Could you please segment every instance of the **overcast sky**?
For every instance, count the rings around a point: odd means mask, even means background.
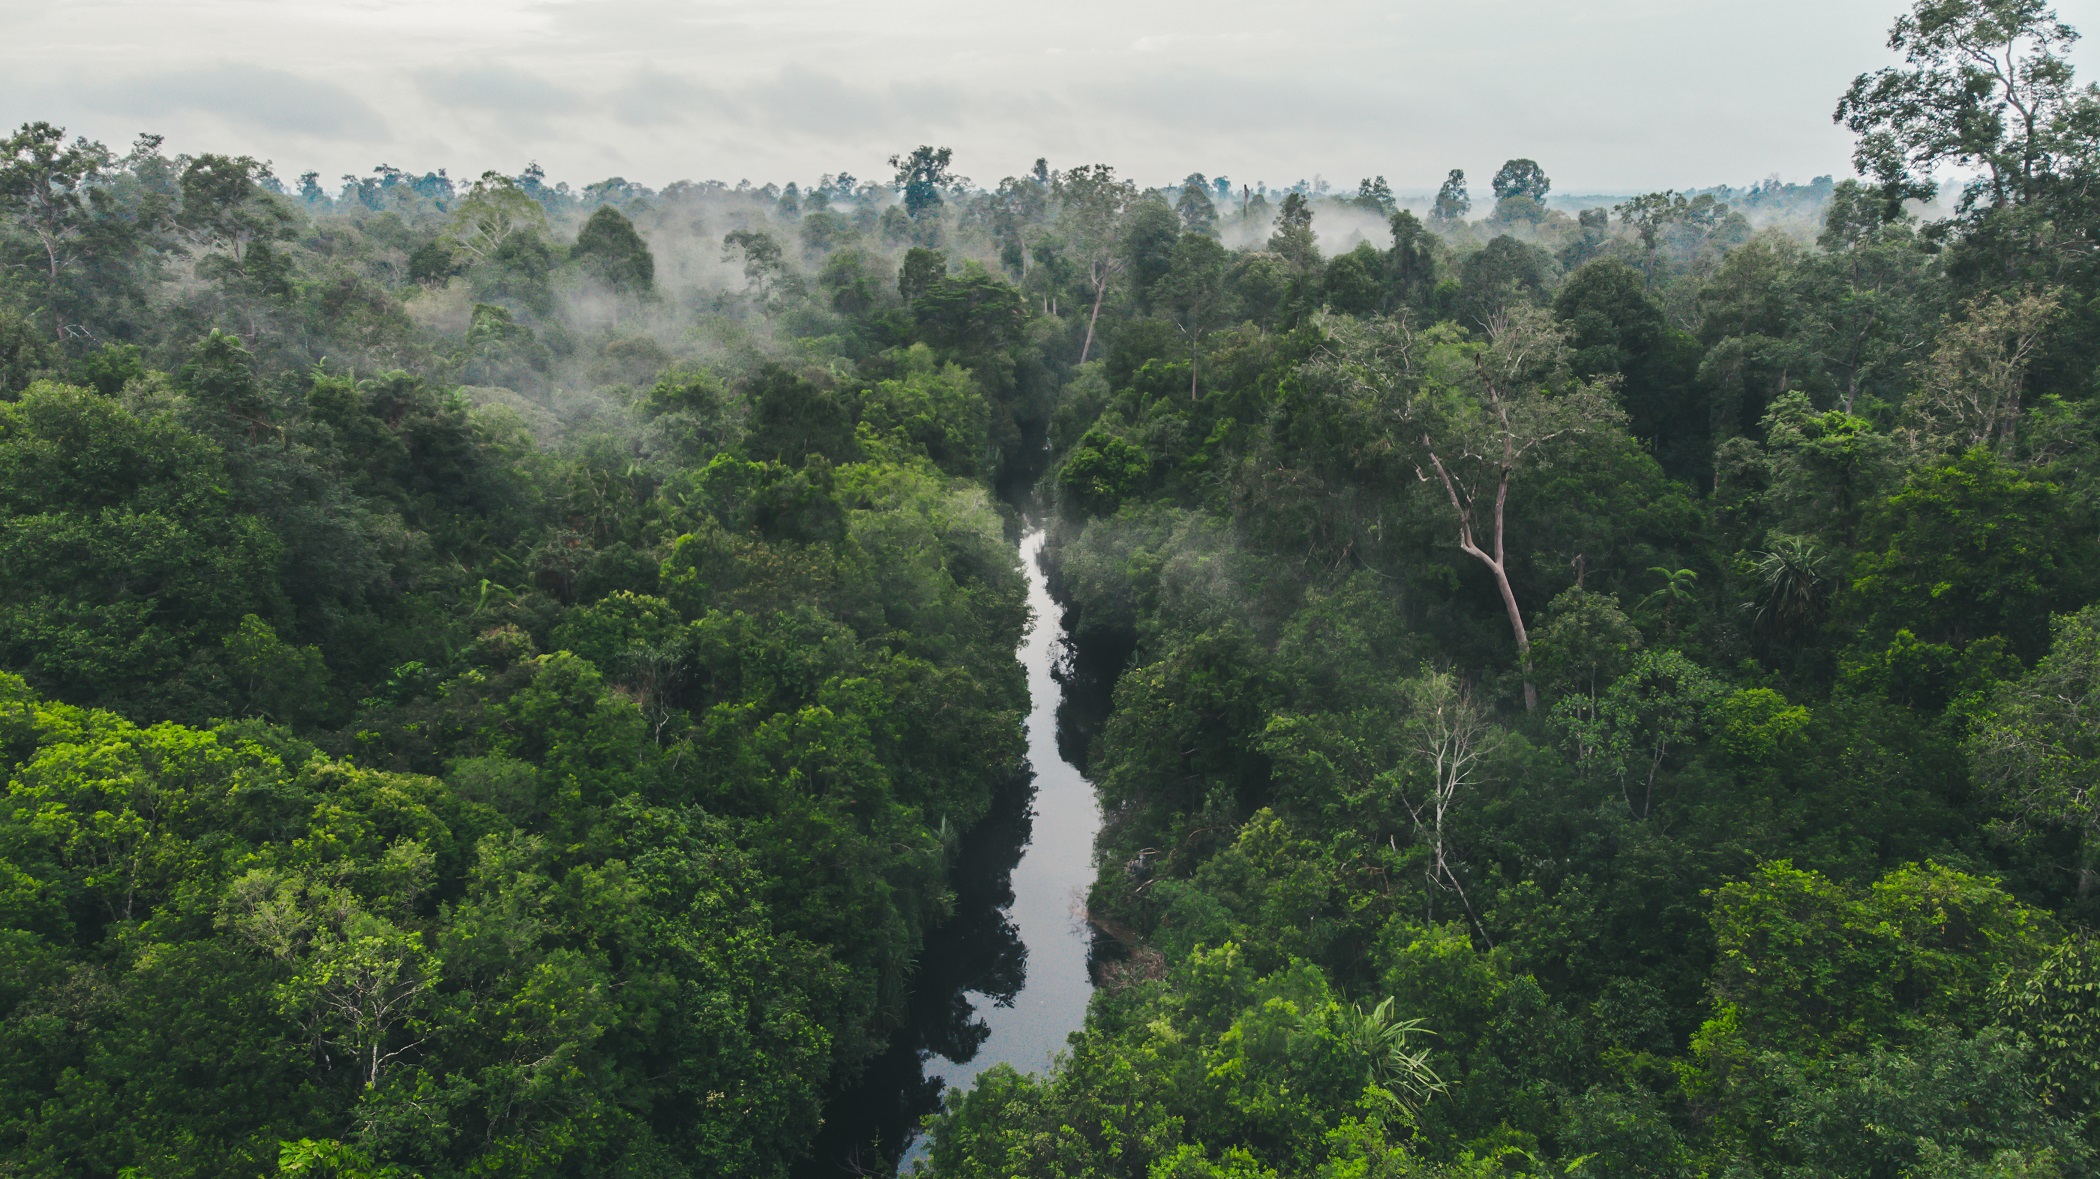
[[[1848,173],[1849,138],[1829,122],[1836,97],[1854,74],[1892,62],[1883,42],[1896,0],[1315,0],[1258,4],[1235,0],[1067,0],[1031,5],[972,0],[0,0],[0,119],[47,119],[120,147],[143,129],[167,135],[169,151],[223,151],[269,158],[286,178],[312,167],[330,179],[380,163],[467,176],[535,161],[577,185],[615,174],[656,186],[678,178],[806,182],[826,170],[878,176],[886,156],[922,142],[954,146],[958,171],[988,185],[1046,155],[1054,166],[1103,161],[1152,184],[1196,171],[1275,186],[1322,174],[1341,189],[1375,172],[1401,190],[1434,187],[1450,167],[1465,167],[1479,189],[1505,157],[1535,157],[1565,193],[1618,192]],[[2093,76],[2092,50],[2081,45],[2081,75]]]

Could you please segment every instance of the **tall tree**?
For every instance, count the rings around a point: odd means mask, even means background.
[[[1502,735],[1452,673],[1426,668],[1421,675],[1401,687],[1409,712],[1404,728],[1413,773],[1406,776],[1422,784],[1400,795],[1420,838],[1430,846],[1424,870],[1429,919],[1435,920],[1435,894],[1446,889],[1455,893],[1485,942],[1492,944],[1460,882],[1451,831],[1467,799],[1463,797],[1474,785],[1481,761],[1494,753]]]
[[[1214,238],[1198,233],[1186,233],[1175,242],[1167,272],[1156,286],[1155,303],[1164,309],[1189,343],[1191,363],[1190,400],[1197,399],[1201,343],[1206,334],[1221,324],[1229,311],[1231,254]]]
[[[2056,171],[2065,151],[2077,140],[2092,141],[2091,96],[2073,90],[2073,69],[2064,56],[2077,37],[2042,0],[1917,0],[1911,12],[1898,18],[1889,34],[1889,48],[1905,55],[1905,68],[1886,68],[1856,77],[1832,117],[1860,137],[1854,160],[1862,174],[1875,176],[1887,189],[1907,195],[1931,195],[1931,171],[1944,164],[1980,170],[1964,201],[1986,199],[1991,206],[2026,203]]]
[[[470,188],[466,197],[455,207],[443,238],[450,247],[477,262],[492,261],[507,244],[519,237],[544,235],[547,225],[545,208],[512,179],[492,171],[484,173]]]
[[[1084,271],[1084,279],[1091,294],[1091,308],[1079,363],[1088,362],[1101,308],[1108,286],[1127,264],[1120,246],[1125,215],[1137,196],[1134,183],[1117,179],[1109,165],[1085,165],[1064,171],[1056,179],[1056,195],[1059,202],[1059,222],[1063,234]]]
[[[1433,220],[1447,224],[1462,221],[1470,211],[1471,205],[1465,175],[1462,169],[1452,169],[1438,191],[1431,213]]]
[[[1434,293],[1436,278],[1436,260],[1434,236],[1411,211],[1404,210],[1392,214],[1389,221],[1393,243],[1388,255],[1393,297],[1397,304],[1419,314],[1426,310]]]
[[[268,166],[251,158],[204,153],[189,161],[182,171],[180,183],[182,200],[176,223],[206,249],[222,249],[236,266],[242,264],[251,243],[276,240],[288,234],[291,215],[265,192],[261,184],[271,177]]]
[[[1565,281],[1553,302],[1554,314],[1567,331],[1576,376],[1588,380],[1617,377],[1619,399],[1628,413],[1632,432],[1652,448],[1665,470],[1691,482],[1704,470],[1710,425],[1706,404],[1693,390],[1701,350],[1687,334],[1669,328],[1663,310],[1648,293],[1640,272],[1614,257],[1590,262]]]
[[[55,337],[65,339],[67,326],[58,305],[58,288],[63,272],[79,261],[81,244],[92,222],[90,186],[113,160],[106,146],[80,138],[66,146],[64,130],[47,122],[26,123],[0,144],[0,208],[19,229],[34,239],[42,251],[44,277],[52,293],[52,326]]]
[[[580,231],[570,258],[579,262],[593,275],[617,292],[633,295],[648,295],[654,287],[655,261],[647,245],[628,218],[609,204],[596,209]]]
[[[942,190],[955,181],[949,174],[953,153],[951,148],[922,145],[905,154],[890,157],[888,162],[895,171],[895,182],[901,194],[906,212],[915,220],[938,213],[943,205]]]
[[[1126,258],[1125,271],[1128,288],[1141,312],[1151,313],[1153,290],[1170,268],[1175,244],[1182,235],[1182,222],[1160,193],[1143,194],[1129,210],[1124,224],[1121,245]]]
[[[1301,273],[1309,273],[1319,264],[1319,255],[1316,236],[1313,229],[1313,211],[1310,203],[1302,193],[1292,192],[1286,195],[1279,209],[1274,230],[1269,240],[1267,249],[1288,259]]]
[[[1460,551],[1479,562],[1492,576],[1517,646],[1527,709],[1536,709],[1537,697],[1531,676],[1530,639],[1509,573],[1507,531],[1511,486],[1544,464],[1548,444],[1566,436],[1620,427],[1624,417],[1605,389],[1577,382],[1569,375],[1565,340],[1544,311],[1520,304],[1497,316],[1487,325],[1488,343],[1474,352],[1472,372],[1460,380],[1433,379],[1426,371],[1426,349],[1402,320],[1359,326],[1344,320],[1331,320],[1328,352],[1314,363],[1338,382],[1344,396],[1360,402],[1363,416],[1381,423],[1387,445],[1413,462],[1418,478],[1435,483],[1446,495]]]
[[[2029,365],[2047,327],[2059,310],[2060,291],[2052,290],[2009,301],[1997,296],[1970,303],[1962,320],[1945,326],[1906,410],[1912,426],[1941,449],[1958,450],[1982,446],[2010,455],[2018,430]]]
[[[1041,238],[1050,195],[1046,161],[1038,160],[1046,175],[1040,179],[1035,175],[1003,178],[992,196],[992,231],[999,248],[1002,265],[1017,282],[1027,277],[1029,251]]]
[[[1212,235],[1216,230],[1217,212],[1204,177],[1201,173],[1192,173],[1186,178],[1177,198],[1175,208],[1187,232]]]
[[[1519,196],[1542,202],[1551,190],[1551,181],[1535,161],[1528,159],[1510,159],[1500,168],[1490,184],[1498,201]]]
[[[1351,201],[1362,209],[1387,217],[1393,216],[1397,208],[1397,202],[1385,177],[1380,175],[1372,178],[1365,178],[1360,182],[1358,191]]]
[[[2011,813],[2003,827],[2010,833],[2026,837],[2051,828],[2072,833],[2077,843],[2076,892],[2083,898],[2100,886],[2100,777],[2100,607],[2089,606],[2075,614],[2055,619],[2052,649],[2024,677],[2002,685],[1986,711],[1977,719],[1969,747],[1977,783],[2006,803]]]
[[[736,230],[724,235],[724,261],[741,254],[747,286],[763,300],[778,290],[793,290],[797,285],[797,277],[789,267],[782,248],[777,239],[763,230]]]

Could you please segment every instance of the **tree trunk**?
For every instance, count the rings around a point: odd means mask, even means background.
[[[1528,711],[1536,710],[1537,698],[1532,678],[1528,635],[1519,606],[1501,560],[1490,558],[1476,547],[1470,550],[1493,574],[1511,626],[1520,657],[1520,667],[1523,675],[1525,705]],[[1497,550],[1501,548],[1498,537]]]
[[[1528,635],[1521,612],[1506,572],[1504,557],[1505,512],[1510,466],[1505,464],[1500,472],[1493,515],[1492,556],[1475,542],[1471,498],[1461,499],[1457,486],[1433,449],[1429,456],[1438,473],[1451,504],[1459,518],[1460,549],[1486,566],[1493,576],[1510,622],[1519,655],[1527,711],[1536,711],[1537,696],[1532,676]],[[1430,441],[1426,434],[1423,441],[1426,448]]]
[[[1082,365],[1087,362],[1102,301],[1105,295],[1106,279],[1104,278],[1096,282],[1096,295],[1093,302],[1087,331],[1080,359]]]
[[[60,266],[56,255],[54,240],[44,236],[41,243],[46,247],[48,268],[52,294],[52,304],[51,311],[54,329],[54,336],[58,343],[63,344],[65,340],[64,324],[58,307],[57,288]]]

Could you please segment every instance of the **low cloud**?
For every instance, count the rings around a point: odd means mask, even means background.
[[[375,109],[351,91],[328,81],[295,75],[281,70],[231,62],[175,72],[141,74],[76,91],[83,105],[98,112],[150,121],[172,113],[203,113],[252,130],[344,139],[370,139],[385,136],[388,125]]]
[[[614,117],[631,126],[646,127],[681,124],[700,114],[722,112],[723,105],[719,95],[689,79],[651,68],[645,68],[606,95],[605,102]]]
[[[427,70],[420,73],[417,83],[429,98],[449,106],[528,116],[544,116],[573,112],[579,104],[575,94],[537,74],[498,64],[482,64],[459,69]]]

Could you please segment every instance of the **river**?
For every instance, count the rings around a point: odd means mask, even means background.
[[[1058,720],[1061,686],[1055,674],[1062,635],[1062,609],[1051,596],[1040,563],[1044,531],[1028,531],[1020,546],[1033,620],[1018,654],[1026,672],[1031,701],[1025,729],[1035,788],[1030,837],[1011,876],[1013,897],[1008,916],[1026,950],[1026,982],[1011,999],[974,996],[975,1015],[990,1028],[988,1038],[966,1062],[936,1057],[927,1072],[956,1087],[967,1087],[980,1071],[1004,1062],[1024,1071],[1043,1071],[1083,1020],[1092,988],[1088,965],[1090,935],[1082,916],[1084,896],[1093,879],[1093,842],[1101,821],[1094,787],[1059,750]]]
[[[1025,725],[1030,773],[1018,777],[965,839],[954,866],[955,914],[929,938],[915,975],[907,1027],[851,1088],[832,1097],[814,1154],[797,1169],[797,1178],[886,1173],[896,1159],[907,1175],[923,1157],[924,1143],[915,1139],[918,1118],[936,1109],[943,1086],[968,1087],[983,1070],[1001,1063],[1041,1073],[1083,1020],[1092,987],[1089,969],[1090,932],[1081,915],[1084,896],[1093,876],[1093,842],[1101,820],[1094,788],[1066,753],[1084,748],[1071,731],[1060,749],[1060,705],[1067,729],[1087,727],[1082,717],[1104,705],[1086,683],[1075,687],[1082,699],[1067,699],[1071,677],[1060,606],[1051,595],[1041,563],[1044,532],[1031,526],[1018,545],[1033,619],[1016,655],[1024,668],[1031,702]]]

